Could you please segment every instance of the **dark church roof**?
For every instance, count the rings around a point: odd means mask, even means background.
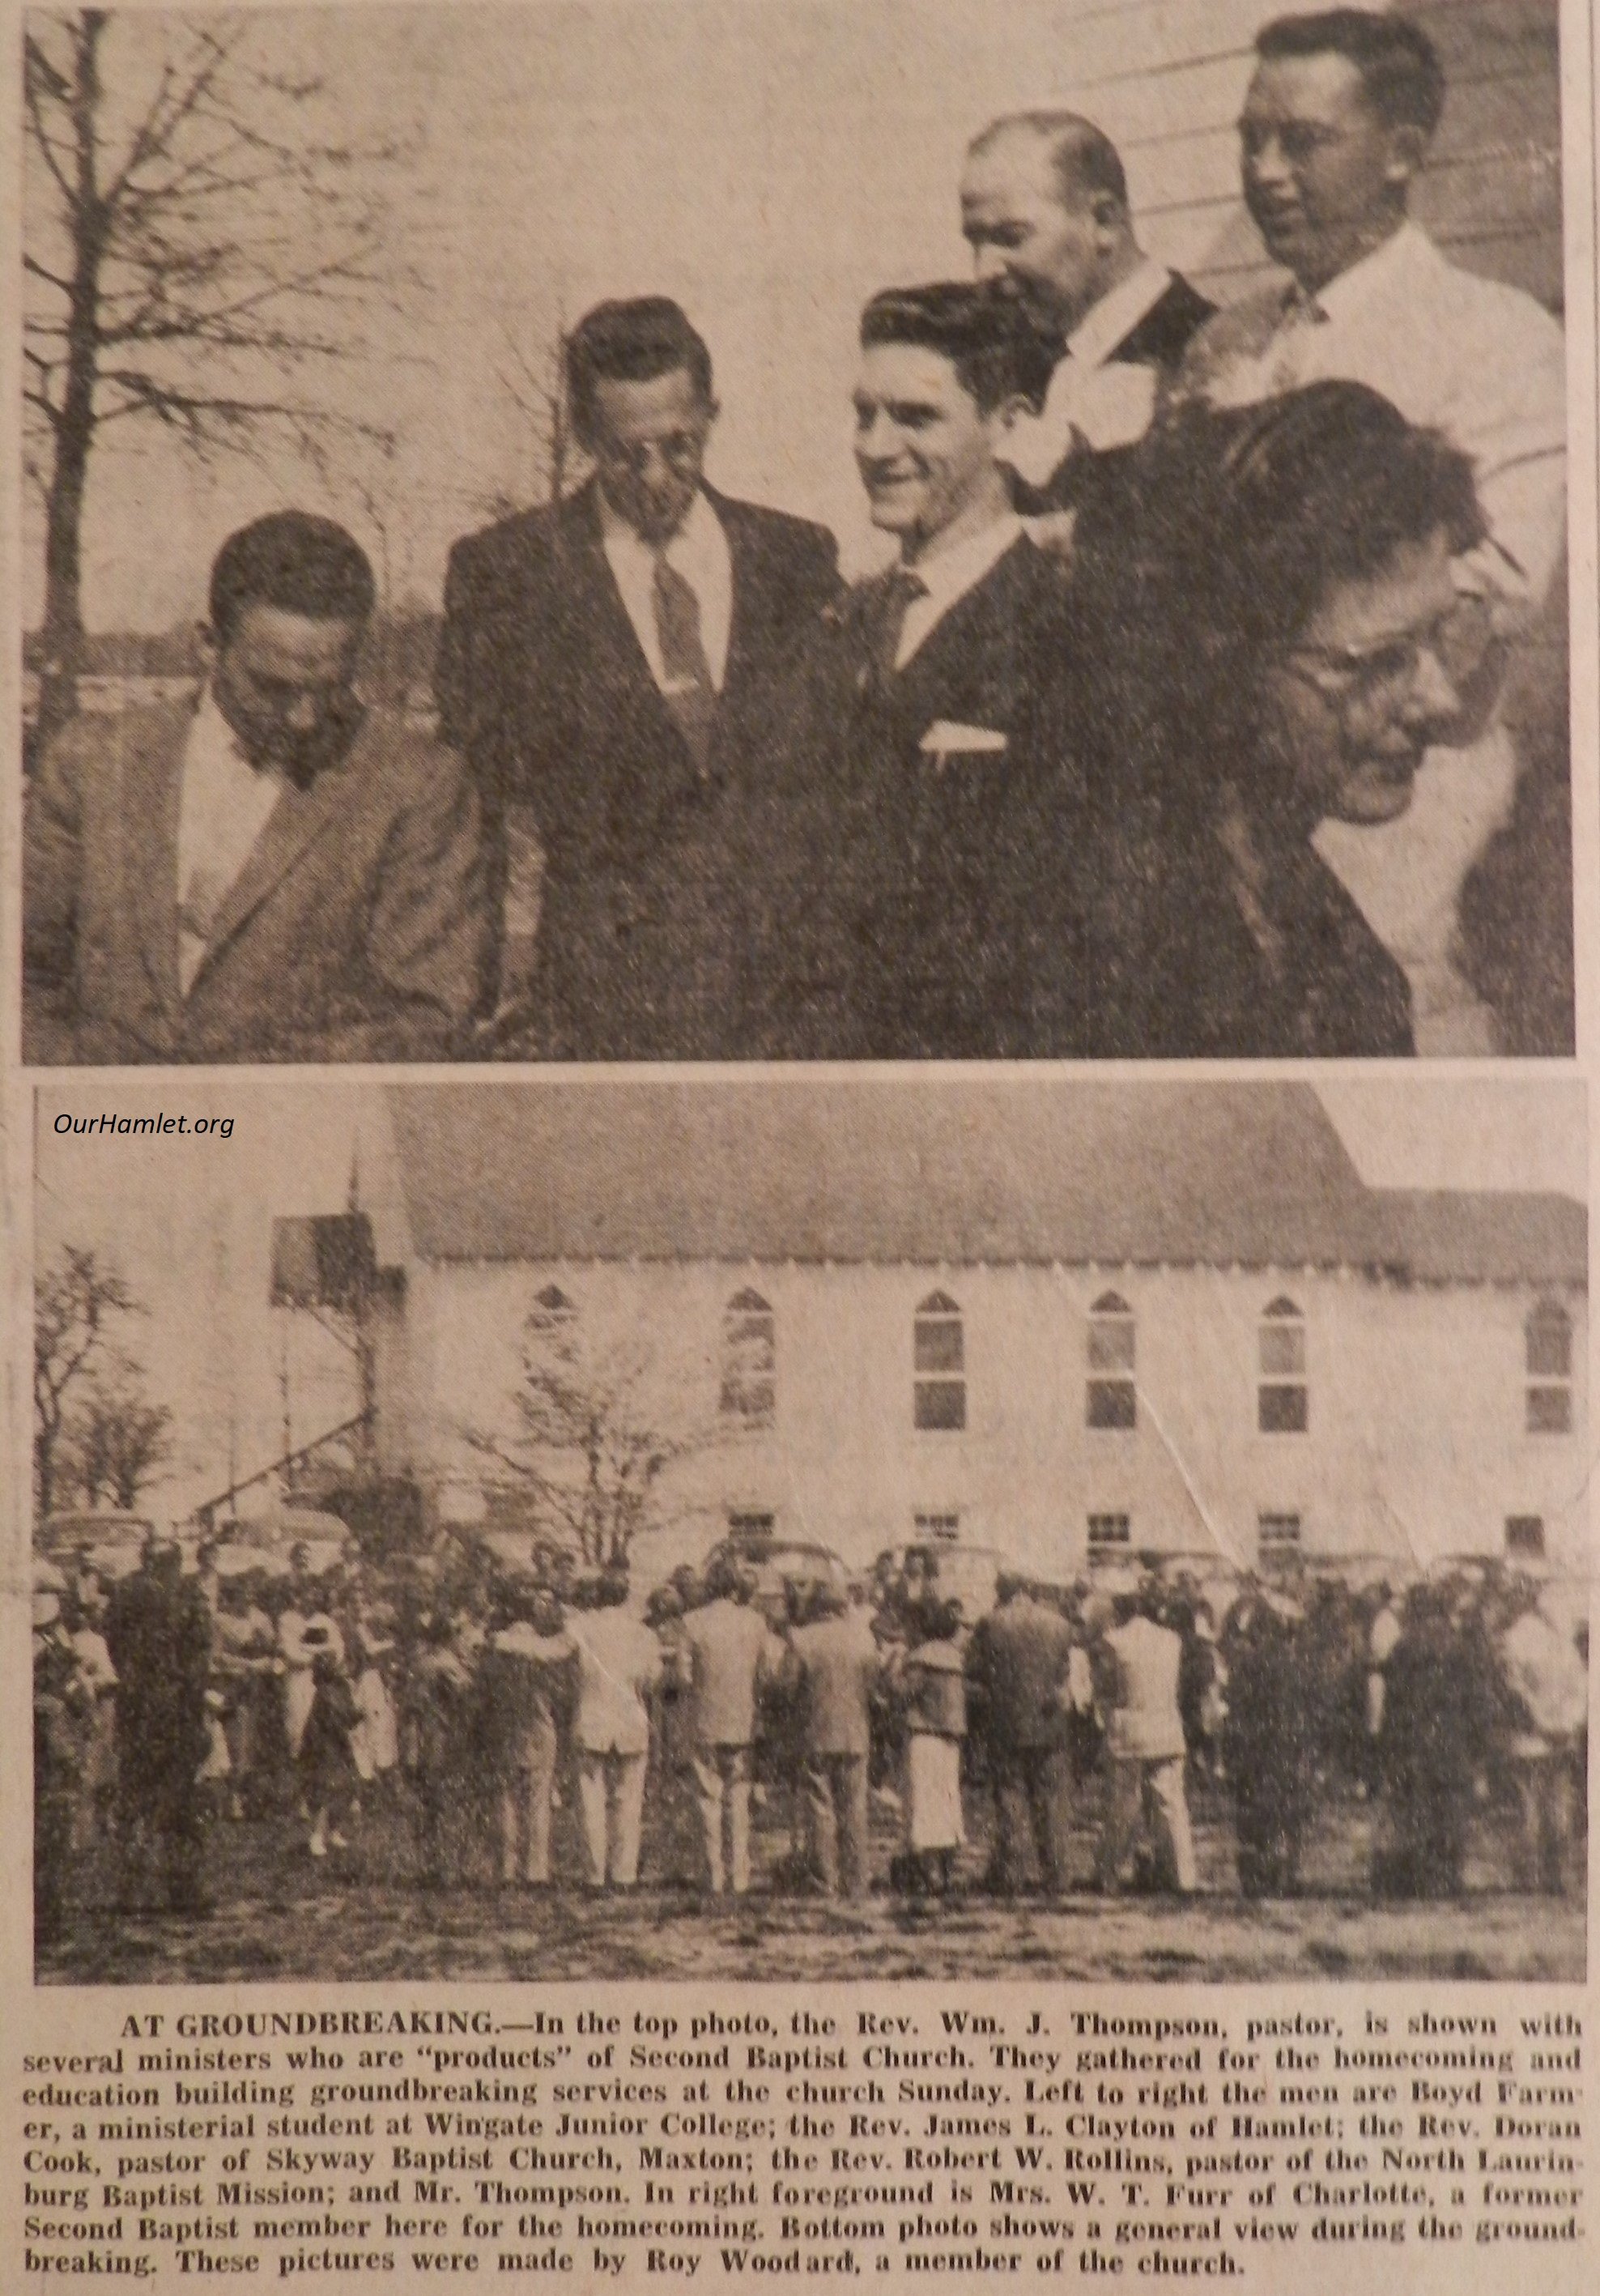
[[[1314,1090],[1289,1083],[1111,1082],[1056,1076],[796,1075],[654,1080],[624,1076],[530,1084],[409,1086],[390,1094],[402,1185],[415,1251],[429,1261],[673,1260],[1337,1266],[1427,1262],[1415,1272],[1433,1276],[1448,1255],[1448,1220],[1408,1222],[1364,1184]],[[1494,1259],[1492,1212],[1475,1212],[1468,1277]],[[1522,1230],[1516,1211],[1498,1259],[1514,1260]],[[1582,1280],[1582,1210],[1566,1206],[1578,1223],[1577,1280]]]
[[[1390,1240],[1389,1256],[1396,1270],[1420,1282],[1473,1281],[1491,1283],[1584,1284],[1587,1272],[1587,1213],[1581,1202],[1557,1193],[1384,1190],[1375,1199]]]

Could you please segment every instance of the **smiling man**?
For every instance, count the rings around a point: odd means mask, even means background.
[[[1560,324],[1525,292],[1452,266],[1409,216],[1410,198],[1445,105],[1444,73],[1428,34],[1401,14],[1343,8],[1268,22],[1256,37],[1257,62],[1239,120],[1243,197],[1268,253],[1291,276],[1211,319],[1192,342],[1178,387],[1217,406],[1243,406],[1324,379],[1358,381],[1384,394],[1413,423],[1436,430],[1470,459],[1487,533],[1453,568],[1459,609],[1447,639],[1451,662],[1468,706],[1454,743],[1429,756],[1404,819],[1375,834],[1346,822],[1325,824],[1317,845],[1411,980],[1418,1049],[1442,1054],[1500,1050],[1495,1021],[1463,973],[1457,902],[1469,869],[1509,814],[1518,770],[1507,735],[1492,713],[1505,647],[1540,609],[1562,554],[1564,526],[1564,346]],[[1570,861],[1551,865],[1551,904],[1570,900]]]
[[[1038,403],[1048,381],[1050,356],[1017,299],[997,283],[940,283],[875,295],[863,314],[855,402],[855,455],[874,525],[897,542],[895,563],[860,585],[816,629],[751,728],[728,898],[743,903],[747,1033],[736,1049],[759,1056],[973,1057],[1037,1050],[1030,986],[1035,871],[1074,881],[1083,858],[1074,837],[1080,796],[1071,759],[1072,640],[1063,581],[1020,526],[995,449],[1019,407]]]
[[[287,510],[254,521],[228,538],[214,562],[201,650],[206,673],[196,704],[78,718],[48,751],[25,804],[24,892],[29,1055],[37,1060],[141,1061],[378,1060],[442,1057],[459,1048],[490,967],[492,922],[478,806],[456,758],[388,712],[365,709],[354,690],[357,656],[376,598],[370,564],[354,539],[332,521]]]

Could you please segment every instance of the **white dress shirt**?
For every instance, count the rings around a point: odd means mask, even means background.
[[[699,604],[701,638],[714,690],[720,693],[725,679],[733,613],[733,576],[731,553],[726,532],[703,491],[697,492],[684,521],[661,554],[611,508],[602,488],[598,491],[603,550],[621,599],[658,688],[666,685],[656,616],[654,576],[659,554],[693,588]]]
[[[1070,336],[1053,373],[1044,406],[1037,416],[1022,413],[1013,420],[999,454],[1031,486],[1042,488],[1075,448],[1087,447],[1097,452],[1130,445],[1145,435],[1153,414],[1161,378],[1154,365],[1117,360],[1113,354],[1169,288],[1174,274],[1149,257],[1094,304]]]
[[[1310,298],[1310,317],[1299,291],[1271,288],[1209,321],[1194,340],[1184,373],[1212,404],[1245,405],[1321,379],[1355,380],[1383,393],[1413,423],[1438,430],[1471,460],[1490,541],[1462,563],[1459,585],[1523,604],[1538,603],[1547,587],[1565,535],[1565,345],[1561,325],[1529,294],[1450,265],[1416,224],[1407,221],[1381,245]]]
[[[1457,590],[1488,599],[1502,630],[1512,632],[1543,600],[1563,545],[1565,496],[1565,348],[1561,325],[1528,294],[1450,265],[1417,226],[1409,222],[1312,298],[1276,286],[1215,316],[1198,333],[1186,359],[1179,387],[1218,405],[1245,406],[1321,379],[1356,380],[1382,393],[1413,423],[1435,429],[1471,459],[1489,538],[1455,563]],[[1518,771],[1506,727],[1497,718],[1471,747],[1429,750],[1406,815],[1374,828],[1324,821],[1315,845],[1408,975],[1418,1053],[1472,1055],[1497,1051],[1492,1016],[1458,971],[1456,945],[1460,889],[1469,870],[1510,814]]]
[[[983,579],[1024,531],[1021,521],[1007,512],[992,524],[915,560],[913,570],[924,585],[923,594],[912,601],[906,611],[895,659],[896,669],[903,668],[953,607]]]
[[[179,810],[176,894],[179,908],[179,980],[183,995],[188,994],[208,948],[209,922],[241,873],[282,795],[283,775],[268,768],[257,769],[247,758],[208,686],[193,719],[185,748]]]

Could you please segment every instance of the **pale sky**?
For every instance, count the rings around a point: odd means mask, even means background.
[[[119,1341],[145,1363],[153,1395],[175,1407],[181,1428],[180,1458],[152,1504],[177,1516],[226,1486],[230,1447],[245,1472],[282,1452],[286,1349],[291,1439],[298,1444],[337,1424],[356,1408],[349,1360],[308,1317],[267,1306],[270,1225],[274,1216],[340,1211],[346,1205],[354,1157],[384,1259],[404,1248],[391,1210],[386,1210],[388,1118],[382,1087],[328,1081],[298,1085],[193,1074],[156,1086],[137,1081],[51,1083],[37,1093],[35,1255],[44,1261],[64,1242],[93,1246],[116,1266],[152,1312],[128,1322]],[[1318,1083],[1321,1097],[1363,1175],[1372,1185],[1546,1189],[1587,1195],[1583,1086],[1567,1078],[1440,1081],[1411,1072],[1403,1078]],[[135,1116],[153,1111],[234,1117],[232,1138],[58,1136],[52,1128],[58,1113],[94,1114],[103,1108]]]
[[[1150,207],[1145,242],[1167,258],[1194,263],[1243,229],[1242,210],[1196,217],[1150,170],[1181,168],[1183,198],[1235,187],[1231,137],[1194,128],[1192,82],[1128,70],[1149,29],[1093,0],[1022,0],[1002,10],[965,0],[563,0],[528,8],[360,6],[258,13],[275,61],[323,72],[337,95],[336,123],[355,140],[414,131],[421,144],[390,236],[418,280],[404,311],[375,324],[373,359],[337,383],[346,404],[379,409],[402,439],[391,466],[369,468],[369,502],[280,462],[265,469],[233,456],[199,469],[149,423],[109,429],[92,459],[86,532],[90,627],[155,628],[199,611],[209,559],[234,526],[292,496],[347,519],[387,573],[390,589],[437,600],[449,540],[480,522],[496,490],[529,499],[524,430],[499,378],[516,370],[510,343],[536,361],[554,330],[603,297],[661,291],[677,296],[710,340],[723,409],[708,473],[724,489],[818,516],[835,527],[852,570],[874,554],[849,448],[849,401],[859,306],[880,285],[968,273],[971,258],[959,234],[956,185],[967,138],[994,115],[1059,94],[1078,73],[1101,78],[1096,111],[1126,143],[1136,208]],[[107,49],[107,81],[149,67],[153,10],[143,29],[117,20]],[[1242,94],[1246,66],[1230,61],[1202,76],[1205,102],[1227,119]],[[1222,40],[1245,40],[1266,0],[1221,0]],[[37,501],[26,617],[37,612]],[[1163,129],[1184,131],[1177,159],[1161,157]]]

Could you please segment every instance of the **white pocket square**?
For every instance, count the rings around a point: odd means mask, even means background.
[[[997,756],[1005,753],[1008,746],[1006,734],[998,730],[939,719],[929,726],[921,738],[918,749],[939,761],[959,756]]]

